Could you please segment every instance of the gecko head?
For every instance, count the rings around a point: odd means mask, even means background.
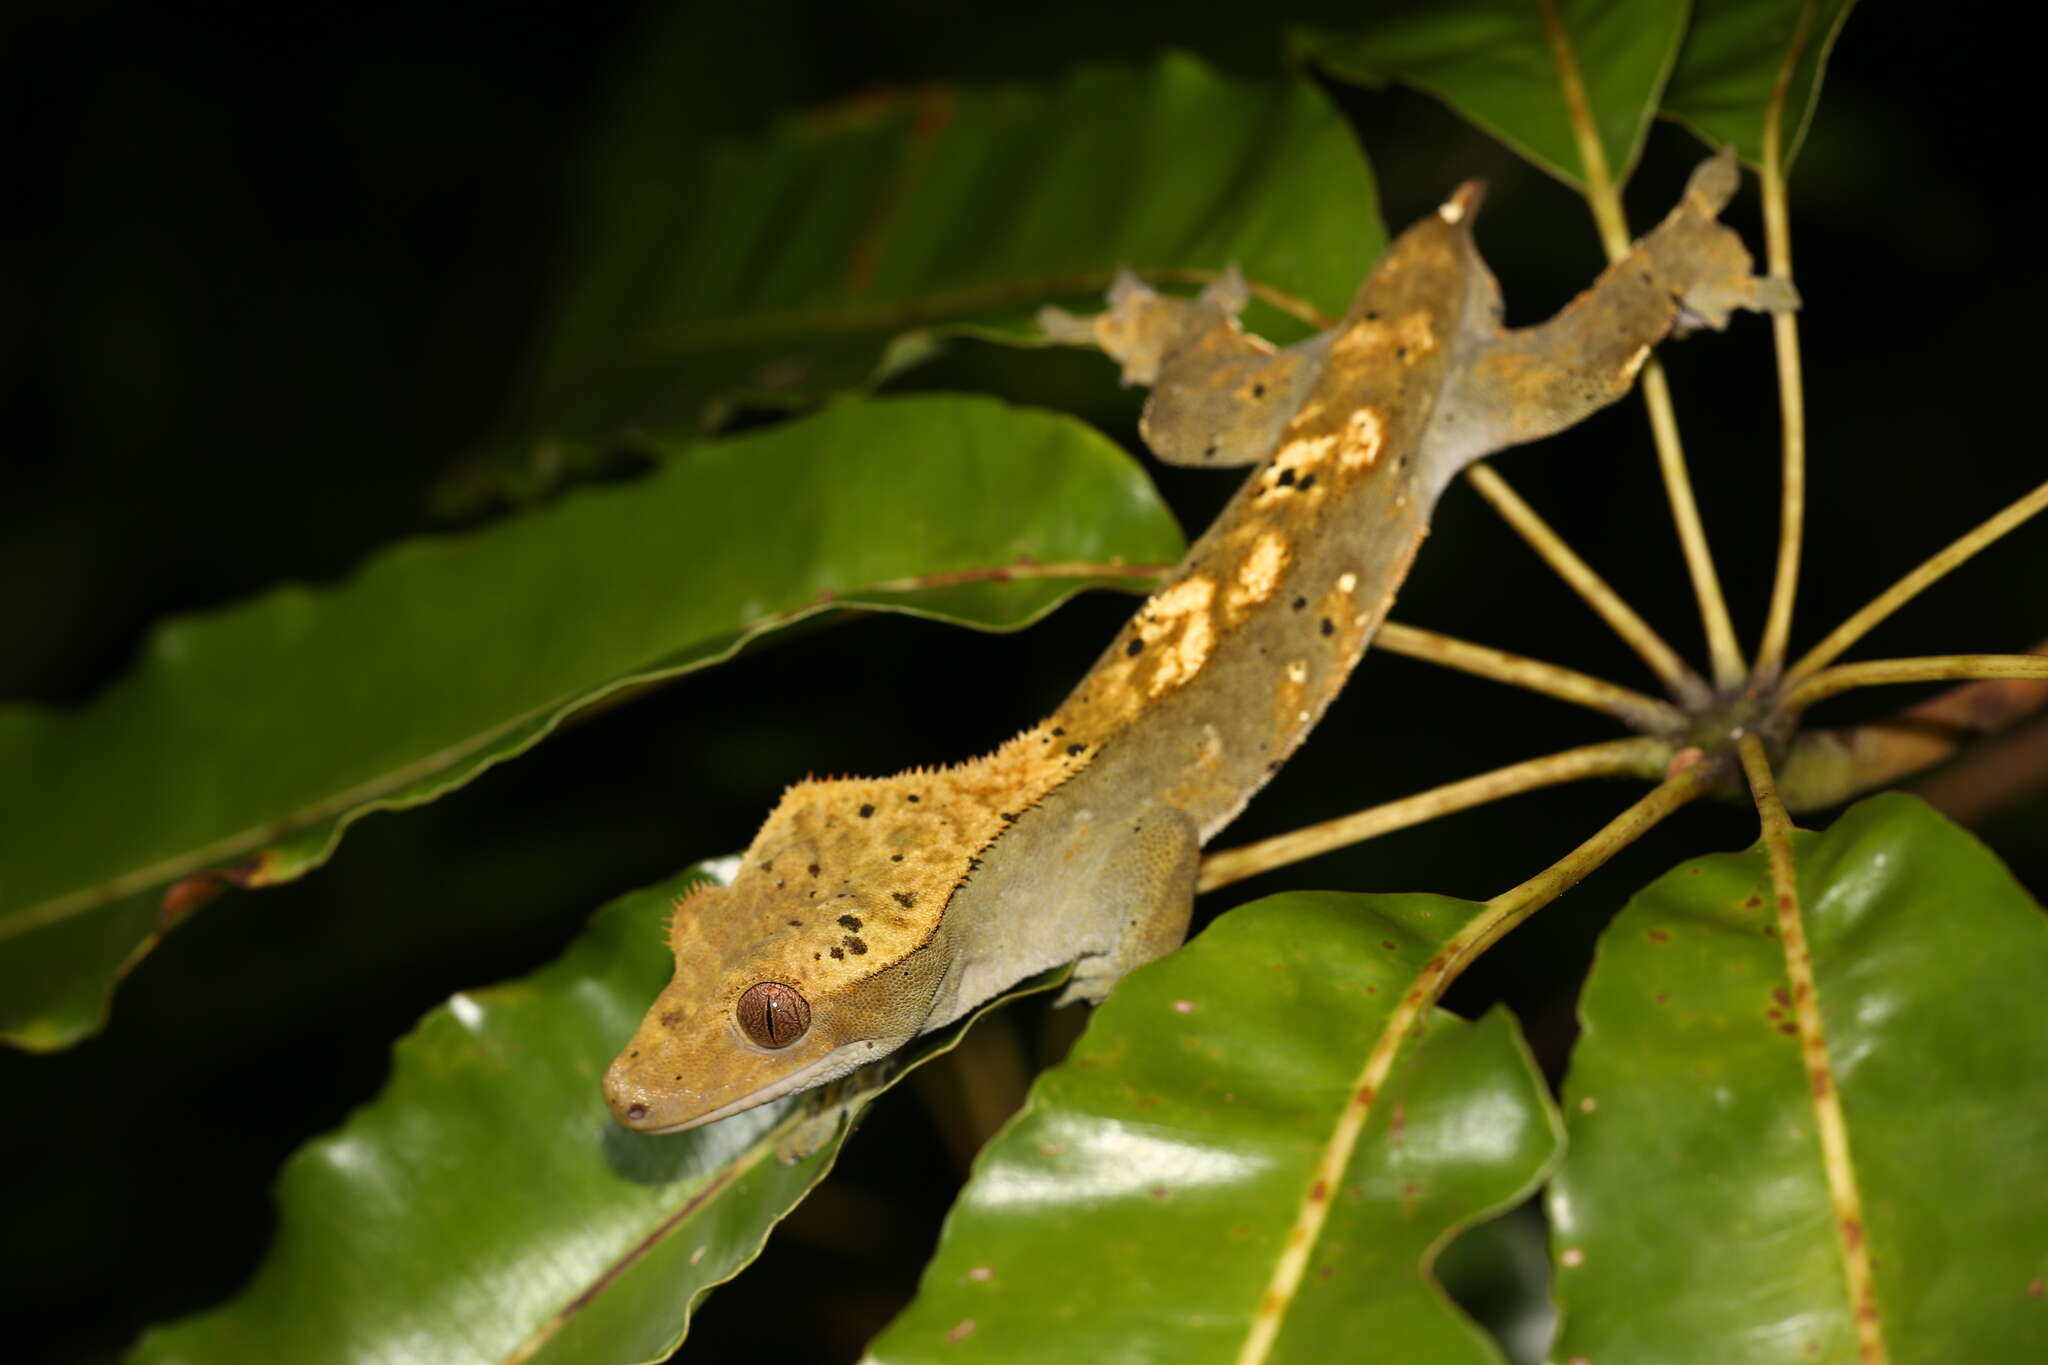
[[[618,1122],[641,1133],[666,1133],[689,1129],[834,1079],[889,1053],[913,1036],[929,1010],[931,996],[896,963],[868,960],[872,954],[830,956],[818,944],[828,941],[808,926],[820,919],[815,896],[752,864],[730,887],[706,886],[680,902],[669,934],[676,961],[674,975],[603,1078],[605,1101]],[[848,934],[828,921],[843,943]]]

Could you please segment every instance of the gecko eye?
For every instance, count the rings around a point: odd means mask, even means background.
[[[759,982],[747,989],[740,997],[737,1007],[737,1019],[740,1029],[751,1042],[765,1049],[777,1050],[795,1043],[807,1032],[810,1022],[810,1007],[802,995],[794,988],[778,982]]]

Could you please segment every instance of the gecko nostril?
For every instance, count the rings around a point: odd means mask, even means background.
[[[627,1116],[630,1120],[637,1121],[646,1118],[647,1110],[644,1104],[636,1103],[628,1107]]]

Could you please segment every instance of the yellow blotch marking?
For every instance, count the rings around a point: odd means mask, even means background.
[[[1362,407],[1352,413],[1345,427],[1339,451],[1340,462],[1345,468],[1354,470],[1370,467],[1376,460],[1384,445],[1385,433],[1383,420],[1376,408]]]
[[[1298,686],[1305,684],[1307,676],[1306,666],[1304,661],[1297,660],[1289,663],[1286,667],[1286,676],[1290,682]]]
[[[1395,338],[1399,346],[1406,348],[1407,354],[1404,358],[1410,363],[1435,349],[1438,341],[1428,312],[1418,311],[1404,316],[1395,326]]]
[[[1348,360],[1365,353],[1383,349],[1391,343],[1391,333],[1385,325],[1377,323],[1359,323],[1345,330],[1333,343],[1333,356]]]
[[[1339,577],[1337,584],[1338,591],[1347,594],[1354,592],[1357,586],[1358,578],[1354,572],[1346,572]]]
[[[1268,529],[1260,535],[1238,568],[1235,587],[1229,597],[1232,608],[1245,609],[1269,599],[1277,589],[1282,575],[1292,555],[1287,540],[1281,533]]]
[[[1210,613],[1216,594],[1215,584],[1207,577],[1191,577],[1158,593],[1139,618],[1138,629],[1154,668],[1145,691],[1154,698],[1189,681],[1200,672],[1214,648],[1216,636]]]

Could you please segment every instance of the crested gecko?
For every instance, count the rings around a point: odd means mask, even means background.
[[[1366,650],[1424,538],[1434,502],[1453,476],[1481,455],[1559,431],[1625,394],[1653,345],[1671,330],[1724,326],[1731,311],[1793,308],[1789,284],[1753,276],[1748,250],[1717,218],[1739,181],[1731,152],[1702,164],[1671,214],[1550,321],[1504,331],[1498,286],[1470,236],[1483,187],[1470,182],[1388,247],[1336,328],[1282,350],[1244,331],[1236,319],[1249,294],[1234,268],[1192,300],[1164,296],[1120,273],[1104,313],[1087,319],[1048,309],[1040,322],[1051,340],[1097,346],[1122,364],[1124,381],[1152,386],[1140,431],[1162,460],[1200,466],[1256,465],[1245,484],[1054,714],[980,759],[878,779],[808,780],[790,787],[760,829],[729,886],[704,886],[680,902],[669,930],[676,972],[603,1079],[606,1101],[620,1123],[650,1134],[688,1129],[844,1076],[1043,970],[1073,963],[1063,999],[1099,1000],[1123,974],[1179,945],[1190,917],[1199,852],[1301,743]]]

